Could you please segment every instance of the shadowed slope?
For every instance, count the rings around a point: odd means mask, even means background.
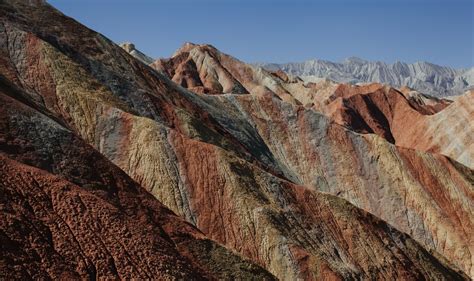
[[[438,254],[426,250],[411,238],[379,219],[339,198],[315,190],[351,190],[347,187],[353,179],[358,191],[348,198],[365,208],[383,212],[373,205],[359,204],[361,194],[370,194],[363,187],[367,181],[371,187],[386,185],[388,192],[396,192],[404,186],[393,184],[405,176],[413,189],[420,188],[405,166],[396,160],[403,152],[379,138],[366,138],[331,123],[328,118],[297,106],[298,102],[279,86],[275,94],[267,94],[258,83],[273,75],[261,71],[261,78],[244,83],[252,69],[227,57],[226,67],[210,77],[222,87],[241,94],[200,95],[187,91],[132,57],[106,39],[58,13],[46,5],[31,6],[18,4],[13,6],[2,3],[1,17],[4,28],[0,34],[6,43],[1,49],[5,61],[2,65],[2,75],[22,90],[21,96],[36,108],[59,120],[76,135],[99,151],[168,207],[197,227],[207,236],[222,243],[259,264],[281,279],[316,279],[320,278],[357,279],[383,278],[388,279],[462,279],[467,277],[453,268]],[[266,275],[258,268],[240,260],[223,249],[196,257],[202,249],[214,249],[219,246],[195,245],[192,240],[179,248],[179,253],[193,260],[205,274],[220,276],[220,269],[229,276],[248,273]],[[29,149],[27,155],[41,153],[47,160],[57,147],[68,146],[69,141],[52,142],[37,119],[12,107],[14,112],[8,112],[5,131],[9,135],[27,135],[29,140],[37,140],[39,144]],[[426,200],[421,202],[434,210],[452,205],[451,193],[470,193],[465,173],[470,171],[452,168],[453,178],[441,185],[447,189],[446,206]],[[393,203],[385,212],[400,214],[393,219],[395,227],[412,230],[405,201]],[[50,161],[60,167],[70,167],[73,179],[77,181],[102,169],[93,167],[83,171],[75,165],[66,165],[54,158],[45,162],[39,161],[35,166],[45,169]],[[446,252],[462,262],[468,261],[469,253],[458,253],[466,238],[462,230],[452,233],[456,245],[448,247]],[[417,164],[425,157],[435,167],[451,167],[445,157],[424,154],[411,156]],[[400,171],[393,177],[377,177],[377,169],[383,167],[395,166]],[[357,174],[351,170],[356,164],[381,158],[367,167],[367,173]],[[469,224],[463,216],[472,201],[459,199],[461,224]],[[320,155],[327,158],[326,166],[313,165],[316,158],[304,159],[304,155]],[[302,117],[308,118],[304,127],[308,133],[299,135],[294,125]],[[452,220],[441,221],[436,211],[431,219],[442,226],[432,231],[443,231]],[[320,176],[317,186],[311,183],[311,173],[316,170]],[[66,148],[66,159],[82,159]],[[342,165],[356,151],[360,152],[353,160]],[[240,85],[249,89],[250,95],[240,92]],[[318,148],[312,146],[319,141],[328,145]],[[308,146],[292,146],[297,140]],[[317,149],[314,153],[306,154],[304,149]],[[172,231],[180,231],[185,226],[177,225]],[[16,117],[29,122],[16,123]],[[452,187],[455,180],[460,184],[458,188]],[[238,71],[231,80],[228,74]],[[31,123],[40,127],[32,131]],[[139,230],[149,236],[148,230]],[[7,141],[6,148],[14,145]],[[138,205],[140,200],[130,199]],[[19,128],[19,133],[10,128]],[[16,139],[10,136],[4,140]]]
[[[172,213],[119,169],[70,131],[46,116],[12,98],[21,97],[21,93],[2,82],[0,86],[0,100],[3,106],[0,110],[0,185],[2,202],[1,237],[2,242],[0,264],[2,277],[11,279],[34,278],[161,278],[208,279],[257,277],[267,279],[274,279],[269,273],[209,239],[201,232]]]

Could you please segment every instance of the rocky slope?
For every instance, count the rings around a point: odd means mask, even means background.
[[[421,92],[438,97],[458,95],[463,93],[474,86],[474,68],[466,69],[454,69],[449,67],[445,67],[425,62],[417,62],[412,64],[408,64],[403,62],[398,62],[391,64],[380,62],[367,61],[359,58],[352,57],[347,59],[340,63],[336,63],[322,60],[310,60],[300,63],[275,64],[269,63],[261,63],[257,65],[273,71],[278,70],[282,70],[289,74],[301,76],[307,81],[311,81],[318,77],[330,79],[339,82],[348,83],[375,82],[388,84],[394,87],[398,87],[407,86]]]
[[[55,118],[46,108],[28,98],[26,93],[2,78],[0,85],[0,142],[1,238],[0,275],[2,279],[76,279],[117,278],[126,279],[135,278],[146,279],[158,277],[165,279],[175,278],[192,279],[225,279],[257,277],[270,280],[274,278],[270,273],[235,254],[207,237],[200,231],[172,213],[123,172],[72,132],[68,126]]]
[[[379,84],[363,86],[340,85],[327,81],[308,85],[294,77],[289,77],[283,73],[272,73],[248,65],[220,52],[211,46],[186,44],[172,58],[155,62],[153,66],[178,83],[183,76],[194,81],[183,85],[196,85],[205,93],[224,93],[212,99],[214,107],[207,110],[243,143],[248,142],[247,136],[259,135],[268,148],[276,166],[286,178],[294,182],[342,197],[380,217],[411,235],[428,248],[439,251],[469,271],[472,267],[472,233],[464,227],[465,223],[472,224],[472,171],[455,163],[446,162],[437,156],[395,147],[373,135],[374,132],[393,143],[393,136],[410,136],[403,133],[404,124],[414,116],[421,119],[442,114],[450,107],[450,101],[431,98],[405,90],[406,94]],[[437,147],[447,152],[451,143],[447,137],[454,138],[459,137],[459,149],[469,155],[473,155],[469,137],[474,131],[471,122],[459,123],[466,128],[457,135],[451,131],[431,130],[431,135],[414,139],[414,143],[406,146],[420,145],[424,150],[435,150],[436,140],[445,140]],[[448,231],[458,216],[445,220],[447,206],[441,207],[439,200],[434,198],[444,193],[449,205],[460,206],[463,213],[459,231]],[[451,105],[451,111],[458,112],[467,119],[473,116],[474,112],[467,98]],[[366,100],[366,96],[371,98],[365,103],[356,103],[352,108],[346,100],[350,98]],[[459,183],[450,173],[452,164],[455,170],[459,169],[462,179]],[[227,89],[240,89],[233,95],[225,94]],[[446,246],[448,241],[463,246],[455,250],[456,246]],[[330,122],[332,120],[352,130],[347,130]],[[468,165],[472,165],[472,156],[465,159]],[[351,132],[370,133],[364,137]],[[243,128],[248,128],[246,135],[242,135]],[[377,112],[370,115],[367,109]],[[419,170],[428,173],[421,176]],[[420,132],[424,132],[424,127],[420,126]],[[323,112],[329,119],[318,113]],[[430,165],[440,161],[445,163]],[[415,155],[417,160],[410,159]],[[422,140],[426,146],[422,147]]]
[[[86,28],[41,2],[8,1],[0,3],[0,51],[1,97],[0,127],[2,222],[1,272],[4,278],[36,277],[90,277],[214,279],[296,279],[428,279],[455,280],[468,278],[464,272],[472,275],[473,174],[470,169],[442,155],[397,147],[377,135],[357,133],[334,122],[311,106],[304,107],[302,101],[313,97],[286,88],[303,82],[280,73],[273,74],[247,65],[209,46],[185,45],[173,58],[154,63],[157,71],[137,60],[106,38]]]
[[[472,90],[458,97],[455,102],[428,97],[406,89],[400,91],[378,84],[373,84],[362,86],[339,85],[327,105],[320,109],[338,123],[349,127],[356,132],[378,134],[396,145],[420,150],[440,153],[450,157],[472,169],[474,165],[474,147],[471,139],[474,134],[474,107],[472,102],[474,98]]]
[[[471,137],[474,133],[474,123],[468,121],[474,118],[474,106],[472,102],[472,94],[468,92],[460,97],[447,111],[439,112],[451,104],[450,100],[437,98],[422,94],[405,87],[399,90],[376,83],[361,85],[339,84],[326,79],[315,83],[306,83],[297,77],[286,75],[283,71],[271,72],[248,65],[220,52],[211,46],[187,43],[169,59],[159,59],[151,66],[163,73],[175,82],[195,92],[209,94],[249,94],[260,97],[266,96],[278,98],[291,104],[320,112],[329,117],[333,121],[359,133],[374,133],[399,146],[444,154],[462,163],[470,168],[474,168],[474,151],[472,147]],[[406,123],[415,124],[407,131]],[[410,136],[417,134],[415,138]]]

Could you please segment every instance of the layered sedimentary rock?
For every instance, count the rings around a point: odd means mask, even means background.
[[[219,52],[213,47],[187,44],[170,59],[155,63],[156,71],[140,62],[107,39],[59,13],[46,4],[18,2],[1,2],[0,61],[2,111],[0,115],[1,185],[7,211],[2,211],[2,237],[10,246],[1,248],[2,272],[14,272],[9,277],[20,277],[20,270],[27,267],[29,276],[60,277],[63,272],[82,276],[141,278],[272,279],[270,273],[280,279],[467,279],[465,272],[472,275],[472,170],[442,155],[397,147],[377,135],[362,135],[336,123],[303,101],[314,101],[317,97],[291,90],[291,86],[306,87],[298,78],[254,68]],[[70,253],[78,251],[84,261],[72,259]],[[331,95],[330,84],[321,86]],[[32,249],[41,253],[29,258]]]
[[[431,115],[426,115],[414,124],[410,126],[406,126],[398,131],[397,144],[401,146],[430,151],[438,152],[448,156],[467,166],[474,170],[474,144],[473,140],[474,132],[474,96],[474,91],[471,90],[456,98],[454,102],[441,112]],[[401,122],[398,123],[403,126]]]
[[[206,237],[203,233],[172,213],[123,172],[51,116],[47,116],[47,111],[26,99],[24,93],[2,80],[0,84],[0,152],[1,226],[1,245],[0,270],[2,278],[12,279],[75,278],[87,279],[104,278],[181,278],[186,279],[245,278],[256,277],[271,280],[273,276],[260,267],[253,264]]]
[[[250,95],[223,95],[215,98],[205,97],[214,103],[208,110],[218,121],[244,143],[248,142],[246,136],[241,134],[243,128],[248,128],[248,135],[259,135],[275,160],[275,165],[288,180],[343,197],[358,206],[373,213],[411,235],[427,247],[441,252],[468,271],[472,268],[472,234],[469,227],[473,224],[472,170],[438,156],[409,149],[444,153],[472,168],[473,151],[469,136],[474,134],[474,129],[468,119],[473,117],[474,112],[467,96],[452,104],[447,100],[433,98],[405,89],[403,93],[393,88],[378,84],[355,86],[323,81],[307,85],[298,79],[252,67],[221,53],[209,46],[187,44],[168,60],[168,65],[178,65],[186,55],[188,62],[198,60],[195,77],[208,77],[198,71],[210,74],[217,61]],[[431,130],[424,135],[410,138],[413,133],[406,125],[421,133],[427,128],[421,125],[438,116],[440,121],[449,112],[458,117],[446,119],[451,121],[436,123],[456,130]],[[460,211],[463,215],[453,214],[450,220],[446,214],[446,208]],[[437,196],[448,198],[449,206],[441,207]],[[398,148],[374,136],[378,135],[390,142],[410,149]],[[214,63],[199,63],[203,57],[213,57]],[[456,231],[451,231],[459,217],[463,217]],[[458,169],[460,179],[450,173]],[[258,90],[261,86],[267,90],[263,95]],[[334,125],[331,121],[344,126],[350,130]],[[351,131],[368,134],[364,136],[355,134]],[[168,69],[165,73],[178,73]],[[161,60],[154,65],[163,65]],[[459,150],[451,150],[452,145]],[[329,117],[325,118],[319,112]],[[418,170],[422,170],[423,177]]]
[[[340,84],[327,80],[320,80],[315,83],[306,83],[297,77],[289,76],[283,72],[270,72],[248,65],[220,52],[211,46],[187,43],[170,58],[157,60],[152,66],[167,75],[176,82],[191,90],[202,93],[224,94],[229,93],[230,89],[240,89],[236,93],[245,94],[249,93],[256,96],[275,96],[285,101],[321,112],[340,124],[360,133],[374,133],[399,146],[444,154],[471,168],[474,168],[474,152],[471,139],[474,132],[474,123],[468,121],[474,118],[474,106],[472,102],[472,93],[468,92],[460,97],[448,110],[444,111],[453,101],[428,96],[404,87],[399,90],[391,87],[376,83],[361,85]],[[196,83],[200,85],[208,85],[203,92],[195,87]],[[181,82],[191,78],[193,83]],[[410,124],[408,130],[406,124]]]
[[[435,98],[404,89],[400,91],[389,87],[378,84],[356,86],[343,84],[338,85],[323,105],[317,108],[336,122],[360,133],[375,133],[385,138],[390,142],[400,146],[425,151],[440,153],[450,157],[472,169],[474,165],[474,147],[472,141],[474,133],[474,106],[473,102],[474,97],[472,91],[460,96],[453,102],[448,100]]]

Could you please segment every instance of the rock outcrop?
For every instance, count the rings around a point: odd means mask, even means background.
[[[128,53],[139,60],[146,64],[150,64],[153,63],[154,60],[140,51],[136,49],[134,44],[129,42],[125,42],[125,43],[120,44],[120,48],[121,47]]]
[[[153,64],[159,71],[153,70],[101,35],[64,16],[47,4],[18,1],[0,2],[0,101],[0,186],[2,194],[0,272],[4,278],[43,278],[244,279],[386,279],[423,279],[462,280],[472,276],[473,170],[441,154],[398,147],[376,134],[362,134],[336,123],[331,117],[316,111],[316,91],[297,78],[252,67],[220,52],[211,46],[187,44],[171,58]],[[331,97],[334,84],[322,80],[323,85],[312,85]],[[451,107],[454,103],[443,109],[444,105],[429,107],[440,114]]]

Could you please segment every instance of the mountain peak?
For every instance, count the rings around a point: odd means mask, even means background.
[[[179,49],[174,52],[176,53],[185,52],[195,48],[209,48],[213,50],[217,51],[219,50],[215,47],[213,45],[204,43],[205,44],[201,44],[190,42],[185,42]]]

